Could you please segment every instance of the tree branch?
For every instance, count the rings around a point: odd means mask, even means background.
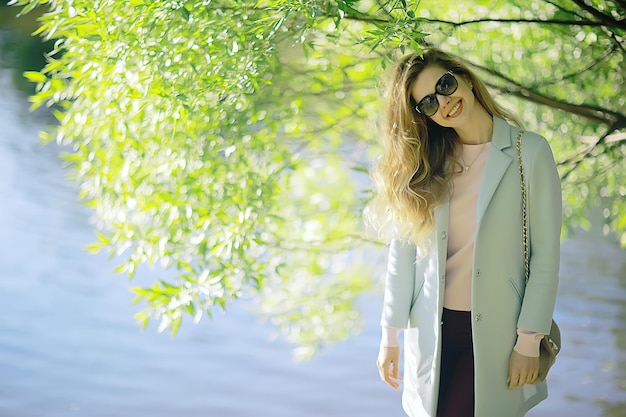
[[[609,38],[614,41],[615,45],[626,55],[626,49],[625,49],[623,44],[625,39],[623,36],[621,39],[614,33],[609,30],[605,27],[601,28]]]
[[[542,24],[551,25],[570,26],[574,25],[588,27],[609,27],[621,29],[626,29],[626,19],[615,19],[596,10],[588,6],[586,10],[591,14],[600,19],[599,21],[584,19],[579,20],[573,19],[568,20],[560,19],[552,19],[548,20],[538,19],[528,19],[518,18],[504,19],[488,18],[469,20],[457,22],[439,19],[421,19],[424,21],[435,24],[442,24],[457,27],[476,24],[487,23],[509,23],[532,24]],[[390,18],[377,17],[364,14],[345,14],[344,19],[377,24],[390,24]],[[567,12],[577,15],[576,13],[569,11]],[[588,8],[596,12],[592,13]],[[583,1],[581,0],[571,0],[574,1]]]
[[[436,23],[450,25],[455,27],[459,27],[472,24],[489,23],[513,23],[536,24],[544,24],[570,26],[573,25],[593,27],[598,27],[607,26],[607,24],[603,22],[588,20],[564,20],[556,19],[552,20],[532,19],[499,19],[485,18],[483,19],[477,19],[458,22],[455,22],[437,19],[423,19],[431,23]],[[612,25],[619,28],[620,26],[616,25]]]
[[[618,20],[609,15],[603,13],[598,10],[592,6],[588,5],[584,0],[571,0],[576,4],[584,10],[601,21],[605,23],[606,26],[619,28],[626,29],[626,20],[622,19]]]
[[[576,71],[566,74],[550,83],[553,83],[566,80],[581,75],[586,72],[590,70],[597,65],[601,63],[606,59],[616,50],[616,46],[611,46],[603,53],[601,57],[593,60],[582,68]]]
[[[582,104],[578,105],[546,96],[535,91],[514,83],[512,86],[506,87],[499,86],[491,83],[486,83],[491,87],[499,91],[519,97],[532,102],[553,108],[563,110],[569,113],[578,115],[598,123],[611,125],[615,124],[622,127],[626,126],[626,116],[607,109],[589,105]]]
[[[574,16],[579,16],[577,17],[584,18],[575,10],[570,10],[565,8],[564,6],[560,5],[553,1],[549,0],[544,0],[547,2],[546,3],[550,4],[558,10],[562,11],[562,12],[570,14]]]
[[[614,125],[609,127],[605,133],[595,141],[595,143],[587,145],[584,149],[584,152],[575,152],[578,158],[568,170],[561,176],[561,180],[564,181],[570,176],[583,161],[587,159],[591,152],[595,149],[602,143],[604,143],[609,134],[615,130],[617,130]],[[573,161],[573,158],[571,158],[559,164],[560,165]]]
[[[598,170],[593,172],[593,173],[586,177],[580,177],[574,182],[570,182],[571,185],[575,187],[588,183],[596,178],[601,177],[605,174],[616,168],[619,168],[619,162],[614,160],[613,162],[607,165],[602,168],[597,168]]]
[[[535,91],[519,86],[513,89],[503,88],[499,88],[502,92],[507,92],[515,96],[543,105],[553,108],[563,110],[569,113],[578,115],[593,121],[604,124],[617,123],[621,119],[621,124],[625,123],[623,116],[612,111],[593,106],[584,105],[577,105],[543,95]]]
[[[615,0],[617,4],[626,9],[626,1],[624,0]]]
[[[626,115],[614,111],[599,107],[585,104],[574,104],[547,96],[520,84],[498,72],[491,68],[486,67],[467,61],[472,66],[487,72],[505,81],[508,85],[504,87],[493,83],[486,82],[487,85],[503,93],[512,95],[543,105],[563,110],[570,113],[578,115],[598,123],[611,125],[618,129],[626,127]]]

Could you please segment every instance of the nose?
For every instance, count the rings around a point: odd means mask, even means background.
[[[439,105],[444,105],[450,102],[451,100],[450,96],[440,95],[442,94],[436,94],[437,100],[438,98]]]

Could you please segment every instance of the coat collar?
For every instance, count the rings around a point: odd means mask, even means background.
[[[511,146],[512,146],[512,129],[515,129],[503,119],[497,116],[493,116],[493,121],[492,142],[499,150],[503,150]]]
[[[489,152],[484,170],[483,177],[479,194],[477,208],[477,228],[479,227],[483,216],[495,191],[500,183],[508,167],[511,164],[513,157],[503,151],[512,146],[512,131],[513,127],[504,120],[494,115],[493,120],[492,145]]]

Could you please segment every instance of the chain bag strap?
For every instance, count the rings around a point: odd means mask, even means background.
[[[528,231],[527,204],[527,196],[525,178],[523,166],[521,147],[521,140],[524,132],[522,129],[518,134],[516,144],[517,156],[520,175],[521,194],[522,198],[521,202],[522,208],[522,233],[524,256],[525,282],[527,285],[529,278],[529,254]]]
[[[528,284],[530,273],[529,258],[530,260],[529,230],[529,226],[527,210],[527,190],[523,167],[521,141],[524,132],[522,129],[518,134],[516,144],[517,156],[520,176],[521,192],[522,218],[522,234],[524,254],[525,284]],[[556,322],[552,320],[550,334],[543,337],[540,343],[540,369],[537,379],[532,383],[539,383],[545,380],[551,366],[555,363],[557,354],[559,353],[561,346],[560,330]]]

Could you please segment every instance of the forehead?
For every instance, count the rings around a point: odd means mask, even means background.
[[[447,71],[445,69],[437,65],[429,65],[418,75],[411,88],[411,93],[416,102],[420,101],[424,97],[435,92],[435,86],[440,77]]]

